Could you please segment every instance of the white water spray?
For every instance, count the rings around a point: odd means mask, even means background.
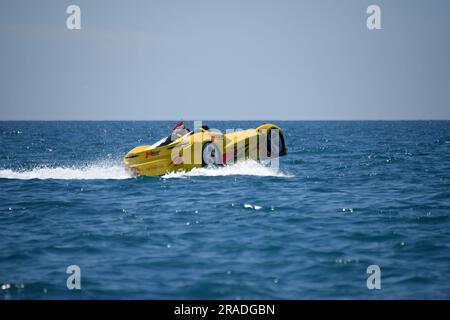
[[[116,163],[106,162],[99,162],[81,166],[59,167],[50,167],[44,166],[36,167],[31,170],[22,170],[0,169],[0,178],[7,179],[14,179],[23,180],[38,179],[45,180],[49,179],[68,180],[116,180],[132,178],[132,175],[122,166]]]
[[[22,170],[0,169],[0,179],[7,179],[28,180],[35,179],[46,180],[50,179],[59,180],[120,180],[133,178],[130,172],[124,167],[116,162],[101,161],[90,164],[78,166],[56,167],[42,166],[38,166],[30,170]],[[279,177],[288,178],[293,176],[277,169],[255,161],[250,160],[235,164],[221,167],[201,168],[195,168],[190,171],[171,172],[161,177],[165,179],[176,178],[199,177],[204,176],[208,177],[233,176],[240,176]]]
[[[271,167],[259,162],[252,160],[246,160],[248,161],[239,162],[235,164],[226,166],[219,167],[199,168],[195,168],[187,172],[183,171],[177,172],[171,172],[161,177],[166,179],[175,178],[184,178],[189,177],[208,176],[212,177],[223,176],[234,176],[241,175],[267,177],[281,177],[286,178],[293,177],[292,175],[283,172],[278,169]]]

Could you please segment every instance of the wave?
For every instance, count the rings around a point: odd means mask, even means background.
[[[133,178],[132,176],[126,169],[126,168],[116,163],[102,162],[79,166],[63,167],[50,167],[44,166],[36,167],[31,170],[22,170],[0,169],[0,179],[10,179],[27,180],[36,179],[45,180],[49,179],[66,180],[116,180]]]
[[[220,167],[200,168],[195,168],[190,171],[171,172],[163,176],[164,179],[193,177],[208,176],[214,177],[219,176],[224,176],[245,175],[249,176],[272,177],[281,177],[288,178],[293,176],[280,170],[276,168],[271,167],[266,164],[258,162],[251,160],[248,161],[240,162],[236,164],[225,166]]]

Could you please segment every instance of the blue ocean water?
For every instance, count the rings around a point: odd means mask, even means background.
[[[274,121],[285,130],[289,154],[281,159],[278,170],[250,161],[229,168],[203,169],[190,173],[153,177],[131,178],[121,165],[121,157],[134,146],[153,143],[169,132],[174,122],[0,122],[0,294],[2,299],[255,299],[388,299],[450,299],[450,121],[393,122],[371,121],[292,122]],[[81,270],[81,290],[67,290],[66,267],[77,264]],[[379,265],[381,272],[381,290],[369,290],[366,285],[368,265]],[[218,129],[257,127],[261,122],[211,122],[203,123]]]

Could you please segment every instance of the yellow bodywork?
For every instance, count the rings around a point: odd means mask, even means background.
[[[124,158],[124,163],[135,175],[156,176],[160,176],[173,171],[188,171],[194,168],[199,168],[205,165],[203,159],[203,147],[207,144],[211,143],[219,151],[220,155],[221,164],[230,164],[240,160],[247,159],[262,160],[267,158],[267,147],[264,142],[267,141],[267,136],[271,130],[276,129],[280,134],[282,145],[281,149],[276,156],[286,155],[287,151],[282,130],[278,126],[271,124],[263,124],[257,128],[239,131],[235,131],[223,134],[217,131],[200,128],[166,145],[161,146],[155,145],[146,145],[136,147],[129,151]],[[273,156],[269,152],[269,157]]]

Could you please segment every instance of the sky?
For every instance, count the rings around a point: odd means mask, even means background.
[[[341,0],[133,0],[127,1],[1,0],[0,8],[0,120],[261,120],[407,120],[450,119],[450,0]],[[66,7],[76,3],[81,9],[81,30],[68,30],[66,26]],[[366,25],[367,6],[377,4],[381,10],[381,30],[369,30]]]

